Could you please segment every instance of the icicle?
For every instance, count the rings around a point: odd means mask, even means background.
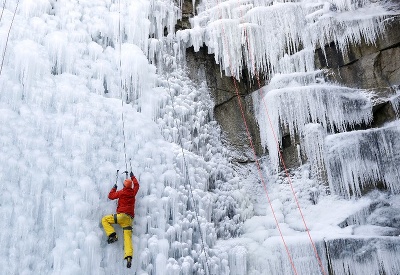
[[[302,140],[301,145],[310,163],[311,167],[311,172],[315,175],[321,176],[321,172],[324,171],[324,139],[326,136],[326,132],[320,124],[309,124],[305,125],[302,134]]]
[[[122,95],[123,100],[128,99],[128,101],[132,101],[136,104],[140,104],[140,102],[136,102],[141,96],[143,89],[147,89],[153,86],[153,74],[155,73],[155,69],[148,65],[148,61],[146,57],[140,49],[136,45],[124,43],[122,46],[121,61],[122,91]],[[148,68],[148,70],[143,70],[143,68]]]
[[[398,152],[400,145],[398,137],[400,130],[400,122],[396,121],[389,124],[379,129],[375,129],[345,133],[328,136],[326,140],[325,158],[330,186],[332,191],[345,196],[360,196],[365,185],[370,184],[375,186],[382,181],[391,192],[396,193],[400,191],[398,180],[400,173],[399,168],[400,164],[395,152]]]
[[[60,74],[64,72],[73,72],[73,65],[75,61],[75,51],[73,47],[72,48],[67,39],[67,35],[61,31],[56,31],[49,34],[45,37],[45,43],[50,56],[53,68],[53,74]]]
[[[327,240],[327,251],[332,267],[335,271],[336,274],[376,274],[376,275],[384,273],[394,275],[400,267],[398,260],[400,249],[400,245],[397,238],[387,238],[383,239],[365,238],[361,239],[353,238],[346,239],[331,240]]]
[[[260,131],[261,141],[263,145],[267,145],[273,167],[277,170],[279,162],[277,149],[281,142],[282,133],[282,129],[287,128],[291,138],[294,142],[295,135],[300,133],[305,125],[309,123],[320,123],[326,131],[333,132],[335,128],[341,131],[345,131],[347,126],[351,126],[364,123],[368,124],[372,118],[372,105],[370,101],[370,97],[365,91],[337,86],[329,84],[324,84],[321,78],[321,71],[307,73],[297,73],[285,75],[278,75],[273,78],[267,88],[259,91],[260,95],[253,96],[254,103],[258,106],[256,109],[257,117],[260,127]]]
[[[247,250],[245,247],[241,246],[237,246],[235,247],[229,251],[229,264],[231,272],[230,274],[234,275],[247,274]]]
[[[50,10],[51,6],[51,5],[48,0],[24,0],[20,2],[19,8],[21,12],[25,17],[29,17],[40,16],[44,13],[48,12]]]
[[[385,3],[381,4],[366,0],[354,1],[340,1],[311,3],[307,1],[294,2],[278,1],[229,1],[209,3],[205,3],[204,10],[191,19],[192,29],[181,32],[177,37],[186,47],[194,46],[196,52],[205,43],[208,47],[209,53],[214,53],[216,62],[221,65],[221,70],[227,75],[233,75],[239,79],[241,74],[241,68],[246,67],[250,76],[288,72],[288,67],[280,67],[281,60],[296,53],[302,48],[309,53],[305,59],[297,59],[302,63],[295,66],[311,68],[314,60],[313,53],[315,49],[331,42],[335,42],[339,50],[345,53],[349,43],[360,43],[362,39],[368,43],[373,44],[376,39],[384,30],[384,21],[386,16],[396,14]]]
[[[393,108],[397,116],[400,117],[400,88],[399,88],[396,95],[390,98],[390,101]]]
[[[22,85],[24,89],[29,89],[36,81],[40,81],[43,76],[50,71],[50,63],[47,58],[45,49],[40,45],[30,40],[24,40],[15,45],[13,52],[14,60],[13,62],[15,70],[15,75]]]

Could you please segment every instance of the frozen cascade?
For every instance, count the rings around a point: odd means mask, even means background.
[[[212,115],[210,99],[204,88],[193,86],[184,71],[176,69],[166,77],[156,74],[156,67],[147,61],[163,56],[147,49],[163,43],[164,27],[171,31],[179,15],[179,8],[166,1],[121,1],[121,34],[118,33],[119,18],[117,1],[72,1],[22,1],[14,22],[6,52],[4,67],[0,80],[1,160],[4,164],[0,169],[1,187],[1,215],[6,221],[2,229],[1,274],[123,274],[126,267],[122,266],[122,242],[106,247],[104,233],[99,224],[102,215],[115,212],[115,204],[106,199],[115,178],[115,170],[124,167],[122,149],[123,142],[121,112],[124,114],[127,155],[132,157],[132,167],[142,185],[137,199],[133,241],[135,250],[133,267],[136,274],[204,274],[205,259],[201,249],[200,230],[203,236],[213,274],[228,274],[228,263],[213,251],[217,237],[222,239],[239,236],[242,221],[252,214],[249,204],[226,157],[230,153],[221,146],[219,129]],[[7,1],[0,26],[0,44],[2,53],[16,1]],[[192,184],[194,205],[188,190],[188,183]],[[152,45],[148,45],[148,36],[154,36]],[[181,145],[185,152],[186,166],[183,159]],[[117,179],[118,186],[122,185],[122,176]],[[199,216],[200,229],[195,217],[196,212]],[[121,96],[128,103],[121,106]]]
[[[383,182],[391,192],[396,193],[400,191],[398,181],[400,174],[400,159],[396,152],[400,149],[400,145],[398,137],[400,129],[400,121],[395,121],[379,129],[373,129],[339,134],[327,136],[325,142],[325,158],[329,181],[332,190],[340,194],[347,196],[360,196],[362,187],[367,184],[375,184],[378,182]]]
[[[252,1],[205,1],[198,7],[199,13],[191,19],[192,29],[177,31],[178,45],[181,53],[187,47],[193,46],[196,52],[204,43],[208,48],[209,53],[213,53],[216,63],[221,64],[221,69],[228,75],[232,74],[239,79],[242,72],[241,67],[246,68],[251,76],[279,73],[279,62],[287,55],[292,55],[303,48],[313,50],[317,47],[334,41],[340,51],[346,53],[348,43],[358,43],[363,39],[368,43],[372,43],[384,31],[385,17],[396,13],[388,7],[375,1],[337,1]],[[243,54],[231,55],[239,52]]]
[[[392,106],[397,116],[400,117],[400,88],[397,88],[396,93],[396,95],[391,98],[390,99]]]
[[[330,259],[333,270],[335,270],[335,274],[366,274],[377,275],[382,274],[384,269],[384,274],[392,275],[397,274],[400,267],[398,260],[395,258],[400,249],[400,243],[397,237],[387,237],[378,239],[364,238],[326,240],[326,249]]]
[[[304,124],[313,123],[320,123],[323,128],[328,132],[332,132],[336,129],[340,131],[345,131],[347,126],[351,126],[364,123],[368,124],[372,118],[372,106],[369,95],[365,91],[343,87],[331,84],[325,82],[320,72],[313,72],[309,73],[297,73],[281,75],[276,75],[268,85],[253,95],[253,99],[257,108],[256,112],[260,127],[260,132],[262,144],[267,145],[272,165],[277,170],[279,163],[279,158],[277,148],[277,141],[280,145],[283,134],[281,130],[287,128],[291,138],[294,142],[295,134],[303,131]],[[310,158],[318,158],[318,156],[310,156]]]
[[[322,125],[317,123],[311,123],[305,125],[302,134],[302,142],[301,144],[302,150],[308,158],[310,164],[311,170],[314,175],[318,177],[323,174],[324,164],[324,139],[326,136],[326,132]]]
[[[101,216],[115,212],[115,204],[105,198],[114,182],[122,186],[123,174],[116,178],[115,169],[126,169],[123,154],[123,141],[127,144],[127,155],[142,186],[137,198],[133,237],[135,253],[131,272],[142,275],[158,274],[177,275],[206,274],[205,266],[209,266],[211,274],[288,274],[291,270],[269,210],[253,168],[241,170],[230,163],[231,152],[222,146],[220,129],[213,118],[212,103],[205,85],[194,84],[176,61],[182,56],[171,56],[172,48],[177,55],[184,45],[212,45],[224,70],[236,76],[246,67],[254,75],[256,70],[276,72],[275,90],[286,91],[292,84],[307,94],[307,99],[318,96],[314,86],[357,94],[358,92],[320,82],[322,72],[313,72],[313,49],[303,47],[324,43],[331,36],[344,48],[347,42],[363,38],[372,41],[383,29],[382,21],[389,12],[372,1],[317,1],[227,1],[218,4],[213,1],[200,2],[198,15],[191,20],[198,28],[179,32],[175,40],[174,32],[176,21],[181,18],[182,1],[156,0],[125,1],[107,0],[58,1],[54,0],[21,0],[6,50],[5,43],[17,1],[2,0],[5,8],[0,24],[0,51],[5,53],[4,67],[0,79],[0,215],[4,221],[1,227],[0,274],[126,274],[126,267],[122,265],[122,241],[107,246],[100,222]],[[365,200],[351,201],[335,200],[323,193],[325,189],[309,178],[309,167],[303,166],[294,182],[325,266],[327,259],[321,246],[324,235],[346,235],[349,229],[337,227],[338,223],[365,207]],[[302,227],[287,182],[265,168],[273,202],[296,265],[300,274],[321,274]],[[395,257],[399,249],[380,250],[384,273],[399,269]],[[328,116],[323,127],[341,127],[348,122]],[[287,113],[288,125],[299,132],[304,127]],[[355,15],[360,7],[366,16],[349,21],[347,15]],[[368,109],[368,100],[360,95],[355,100]],[[308,37],[310,30],[325,33],[325,37]],[[257,37],[269,41],[267,53]],[[201,235],[208,253],[207,263],[201,245]],[[295,81],[289,81],[284,74],[290,74]],[[125,129],[122,124],[120,113],[124,114]],[[273,34],[265,31],[263,27],[275,30]],[[221,35],[222,30],[229,35],[226,40]],[[364,270],[371,264],[365,263],[359,269]],[[278,20],[269,25],[267,18]],[[225,50],[234,44],[229,55]],[[117,233],[121,238],[122,230],[117,227]],[[339,262],[335,258],[335,265],[340,271]],[[194,193],[188,193],[189,183]],[[330,210],[340,208],[340,214]],[[320,151],[309,146],[311,152]]]

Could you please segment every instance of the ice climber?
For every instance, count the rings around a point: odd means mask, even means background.
[[[118,199],[118,203],[116,211],[116,214],[105,215],[102,219],[102,224],[106,234],[108,237],[108,243],[110,244],[117,241],[118,237],[112,224],[118,224],[122,227],[123,231],[124,243],[124,257],[127,261],[127,268],[130,268],[132,263],[133,248],[132,241],[132,225],[134,217],[135,197],[138,192],[139,188],[139,183],[135,176],[134,176],[133,172],[130,172],[130,179],[125,179],[123,184],[124,186],[122,190],[117,191],[117,184],[115,184],[109,193],[108,198],[112,200]]]

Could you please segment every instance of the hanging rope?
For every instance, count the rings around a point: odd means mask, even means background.
[[[123,92],[122,71],[122,47],[121,26],[121,0],[118,0],[119,17],[118,18],[118,32],[119,57],[119,72],[120,86],[119,84],[121,100],[122,108],[121,116],[122,122],[123,146],[124,154],[125,166],[127,172],[128,170],[127,158],[126,147],[125,124],[124,113],[124,96]],[[126,172],[126,177],[127,179],[128,175]]]
[[[276,214],[272,205],[272,202],[269,195],[259,161],[256,152],[245,116],[242,104],[240,97],[238,86],[235,78],[234,77],[234,73],[232,68],[232,64],[229,53],[227,54],[230,71],[234,85],[236,97],[237,97],[240,110],[243,122],[245,126],[247,136],[250,146],[252,149],[253,154],[256,164],[257,170],[265,192],[269,204],[274,218],[275,223],[285,248],[290,263],[293,270],[294,274],[298,274],[291,255],[285,240],[278,221]],[[222,28],[222,36],[224,39],[225,45],[229,45],[227,41],[227,38],[223,24],[221,24]],[[220,19],[222,19],[221,8],[219,7],[219,13]],[[219,2],[217,5],[219,6]]]
[[[2,73],[2,71],[5,58],[6,51],[8,43],[11,30],[16,14],[20,0],[18,0],[16,5],[12,19],[9,30],[7,36],[5,46],[2,57],[2,60],[0,68],[0,76]],[[5,7],[5,3],[4,1],[3,10],[1,16],[3,15],[4,7]]]
[[[256,152],[249,129],[244,113],[243,107],[242,105],[236,80],[233,76],[232,78],[234,83],[235,91],[237,97],[240,110],[241,114],[246,130],[247,135],[253,154],[256,164],[257,169],[265,192],[272,212],[275,222],[283,243],[289,259],[290,263],[295,274],[298,274],[292,258],[280,227],[279,224],[277,217],[273,208],[271,199],[270,199],[268,190],[267,189],[263,174],[262,173],[261,166],[258,160]]]
[[[259,75],[257,69],[256,71],[253,55],[250,54],[250,58],[254,69],[259,89],[264,107],[269,124],[270,128],[272,131],[275,142],[277,147],[280,160],[282,164],[292,192],[294,198],[298,209],[300,213],[305,229],[308,235],[310,241],[319,266],[323,274],[325,275],[327,274],[322,263],[322,261],[319,255],[315,244],[311,236],[310,231],[307,225],[302,211],[294,189],[292,182],[291,177],[286,166],[279,144],[276,133],[275,133],[266,103],[264,99],[263,92],[261,88],[261,84]],[[246,37],[248,52],[251,53],[251,49],[250,40],[249,40],[247,31],[245,28],[244,32]]]
[[[2,10],[0,17],[0,23],[2,19],[2,18],[5,8],[7,0],[4,0]]]
[[[183,148],[182,137],[179,130],[179,126],[175,119],[174,120],[174,124],[176,125],[178,132],[178,141],[181,148],[181,152],[183,157],[184,166],[186,173],[185,177],[186,177],[188,184],[189,188],[189,194],[191,198],[195,214],[195,218],[197,222],[199,230],[199,232],[201,240],[201,244],[202,250],[205,255],[205,269],[207,273],[205,274],[211,274],[210,272],[209,261],[209,257],[207,252],[205,248],[205,243],[201,228],[199,217],[199,215],[197,212],[197,207],[196,202],[193,195],[193,189],[190,181],[189,174],[188,164],[187,163],[185,153]],[[177,117],[176,115],[174,99],[173,94],[172,96],[169,80],[169,72],[168,74],[167,80],[168,86],[168,90],[171,100],[173,112],[173,118]]]

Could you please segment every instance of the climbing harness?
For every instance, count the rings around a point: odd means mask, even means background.
[[[199,230],[200,237],[202,250],[205,256],[205,268],[206,274],[211,274],[209,264],[209,257],[207,252],[205,248],[205,243],[201,228],[199,217],[199,215],[197,212],[197,207],[196,202],[193,195],[193,189],[190,180],[189,175],[189,171],[186,159],[185,153],[183,147],[182,138],[181,134],[179,130],[179,126],[175,119],[174,120],[174,125],[175,123],[178,130],[178,139],[182,154],[186,174],[185,177],[188,183],[188,187],[190,198],[191,198],[195,214],[195,219],[196,219]],[[172,96],[169,80],[169,72],[168,74],[167,80],[168,86],[168,90],[171,100],[173,112],[173,117],[175,118],[176,117],[176,113],[174,105],[175,106],[173,94]]]
[[[8,43],[11,30],[16,14],[20,0],[18,0],[16,5],[12,19],[9,30],[7,36],[5,45],[2,57],[2,59],[0,67],[0,74],[1,76],[5,57],[5,56]],[[1,20],[5,6],[6,1],[5,0],[3,7],[2,13],[0,19]]]

